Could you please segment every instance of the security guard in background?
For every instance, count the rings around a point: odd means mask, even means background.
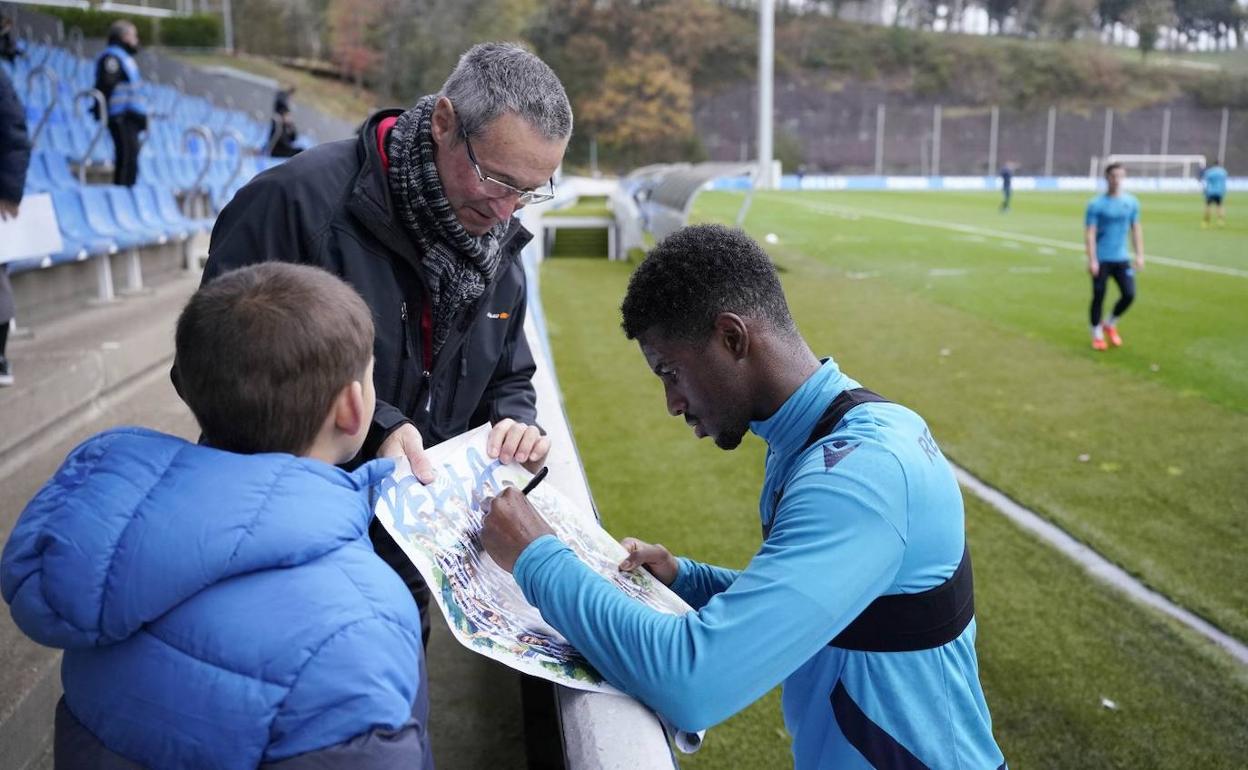
[[[278,91],[275,97],[270,133],[271,157],[292,158],[302,150],[293,144],[298,137],[290,104],[290,99],[296,89],[294,84],[288,84]]]
[[[114,184],[132,186],[136,182],[138,170],[138,157],[141,145],[139,134],[147,128],[147,108],[142,93],[142,78],[135,55],[139,49],[139,39],[135,24],[125,20],[119,20],[110,25],[108,45],[97,59],[95,88],[103,93],[107,101],[108,127],[115,149]]]

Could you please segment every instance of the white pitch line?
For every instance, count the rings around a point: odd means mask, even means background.
[[[890,214],[827,203],[815,203],[798,199],[793,201],[796,205],[820,212],[842,216],[849,214],[920,226],[930,227],[969,234],[987,236],[1008,241],[1020,241],[1080,252],[1084,251],[1084,245],[1060,240],[977,227],[897,214]],[[1239,277],[1248,279],[1248,270],[1227,267],[1157,256],[1146,255],[1148,262],[1179,268]]]
[[[1050,545],[1082,567],[1087,573],[1121,591],[1136,601],[1172,617],[1226,650],[1241,664],[1248,665],[1248,646],[1199,617],[1145,586],[1126,572],[1046,519],[1019,504],[998,490],[988,485],[958,465],[951,463],[959,482],[973,493],[1019,526]]]

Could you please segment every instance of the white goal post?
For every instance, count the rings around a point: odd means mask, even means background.
[[[1100,178],[1104,169],[1112,163],[1118,163],[1125,167],[1129,175],[1145,177],[1170,177],[1188,179],[1197,179],[1206,164],[1206,157],[1202,155],[1152,154],[1112,154],[1104,158],[1092,155],[1089,176],[1093,178]]]

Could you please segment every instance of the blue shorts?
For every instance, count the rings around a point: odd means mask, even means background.
[[[1223,195],[1219,194],[1214,195],[1205,195],[1205,201],[1207,205],[1217,205],[1221,206],[1223,202]]]

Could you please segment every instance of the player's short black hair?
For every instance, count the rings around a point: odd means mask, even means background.
[[[1117,169],[1123,168],[1123,164],[1116,162],[1107,165],[1104,170],[1104,175],[1107,176],[1113,171]]]
[[[778,331],[797,333],[774,265],[759,245],[742,231],[717,225],[698,225],[683,228],[667,237],[653,249],[632,276],[622,306],[622,327],[629,340],[654,330],[664,337],[689,341],[705,340],[712,333],[717,316],[724,312],[767,321]]]

